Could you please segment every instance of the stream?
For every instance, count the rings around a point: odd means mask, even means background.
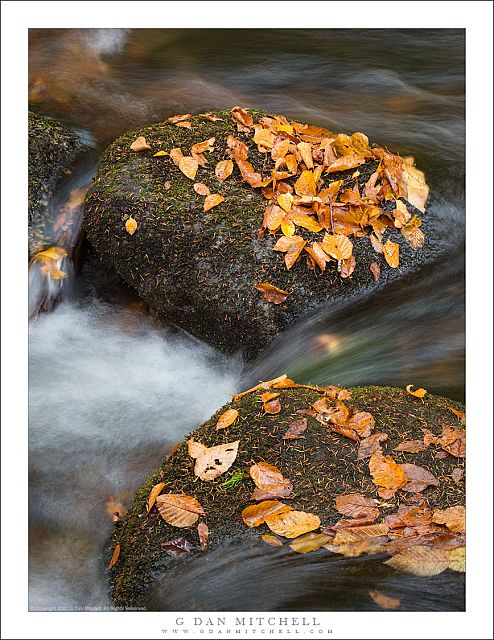
[[[253,362],[244,363],[239,355],[225,356],[178,329],[156,321],[138,298],[102,267],[87,246],[76,269],[67,256],[59,266],[68,273],[62,290],[48,290],[38,263],[30,266],[30,310],[42,306],[46,312],[32,314],[29,332],[29,458],[30,483],[29,610],[79,610],[110,605],[106,572],[100,554],[111,529],[114,504],[128,506],[133,494],[176,442],[203,422],[235,392],[285,372],[301,382],[347,386],[369,384],[401,386],[415,384],[454,399],[464,400],[464,38],[462,30],[302,30],[30,29],[29,108],[57,118],[76,129],[93,153],[61,184],[50,203],[52,218],[72,239],[80,221],[82,201],[75,192],[86,190],[95,172],[97,154],[118,135],[131,128],[173,115],[234,105],[253,106],[337,130],[360,131],[394,151],[414,155],[428,178],[437,212],[449,222],[451,250],[444,262],[371,297],[328,308],[282,335]],[[463,588],[439,576],[426,582],[379,575],[375,567],[355,558],[335,563],[330,578],[318,558],[299,556],[289,571],[285,559],[236,548],[219,560],[208,576],[208,588],[194,594],[197,610],[325,609],[332,610],[372,609],[373,603],[362,600],[365,585],[387,585],[390,595],[403,598],[403,610],[446,610],[463,608]],[[171,595],[153,594],[156,603],[175,611],[190,607],[190,584],[199,582],[206,568],[192,562],[187,576],[171,577]],[[257,589],[256,575],[269,564],[269,579],[261,590]],[[297,587],[298,597],[272,587],[282,581]],[[234,587],[239,579],[245,587],[241,601]]]

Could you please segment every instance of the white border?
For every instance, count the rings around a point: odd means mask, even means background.
[[[333,632],[333,638],[492,638],[492,471],[492,311],[492,2],[278,2],[2,2],[2,291],[3,295],[2,372],[2,438],[3,521],[2,532],[2,638],[164,638],[161,629],[176,617],[170,613],[27,613],[27,291],[26,267],[27,151],[26,131],[27,91],[27,28],[71,27],[256,28],[306,27],[311,28],[467,28],[467,357],[467,394],[469,421],[468,511],[469,524],[467,612],[454,614],[362,613],[315,613]],[[300,638],[318,636],[299,634]]]

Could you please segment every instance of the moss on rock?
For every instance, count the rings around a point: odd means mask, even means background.
[[[28,135],[29,141],[28,164],[28,218],[30,255],[42,248],[39,237],[45,221],[45,214],[49,199],[64,170],[70,165],[82,148],[82,142],[77,134],[60,123],[29,111],[28,118]]]
[[[250,137],[237,131],[229,110],[216,113],[222,119],[213,122],[194,115],[189,129],[165,123],[155,124],[127,133],[111,144],[101,157],[99,170],[85,203],[85,224],[90,241],[115,269],[158,314],[220,349],[231,352],[241,350],[248,357],[253,356],[277,334],[302,316],[312,313],[321,306],[358,293],[370,292],[435,259],[441,254],[445,235],[436,216],[428,212],[424,217],[425,246],[419,250],[410,249],[399,232],[392,230],[388,237],[400,244],[400,269],[390,269],[382,257],[374,252],[367,236],[353,241],[357,266],[351,278],[343,279],[338,275],[336,262],[329,263],[323,274],[310,271],[302,260],[288,272],[282,254],[272,251],[276,238],[268,234],[257,239],[267,201],[260,192],[244,183],[236,166],[229,178],[220,184],[213,172],[218,161],[226,159],[226,139],[231,133],[249,147],[249,160],[257,171],[266,170],[267,160]],[[208,165],[199,168],[195,181],[186,178],[168,156],[154,157],[154,153],[180,147],[186,156],[191,145],[212,137],[216,137],[215,150],[206,154]],[[275,305],[265,301],[253,287],[264,280],[292,293],[283,305]],[[215,193],[222,195],[226,200],[207,212],[203,212],[204,198],[193,190],[194,181],[205,183]],[[153,149],[135,154],[129,147],[137,136],[144,136]],[[377,166],[374,161],[359,166],[361,184]],[[345,178],[349,187],[353,187],[352,170],[330,174],[331,180]],[[130,215],[138,222],[138,230],[130,237],[123,226]],[[373,260],[381,264],[382,276],[376,284],[369,267]],[[298,227],[296,232],[308,239],[314,239],[310,232]],[[255,120],[265,113],[249,109]]]
[[[161,549],[161,543],[184,536],[194,548],[193,557],[200,553],[196,528],[178,529],[167,524],[154,508],[146,514],[146,501],[152,487],[159,482],[165,483],[162,493],[183,493],[195,497],[207,512],[206,521],[211,533],[205,554],[240,541],[260,542],[260,534],[270,533],[266,525],[251,530],[242,522],[241,511],[252,502],[250,498],[254,485],[247,475],[239,482],[224,486],[225,481],[256,462],[265,461],[277,467],[293,484],[293,498],[289,502],[293,508],[317,514],[323,525],[332,525],[342,517],[334,508],[335,496],[343,493],[360,492],[368,497],[378,498],[377,488],[369,474],[368,459],[357,461],[357,444],[351,440],[335,433],[307,414],[308,426],[301,439],[283,440],[283,435],[293,421],[301,417],[297,410],[307,408],[322,395],[313,390],[298,388],[279,391],[282,407],[280,414],[272,416],[263,413],[260,392],[253,392],[219,409],[212,417],[189,436],[208,446],[240,440],[238,455],[231,469],[213,481],[204,482],[193,476],[194,460],[188,455],[186,441],[182,442],[138,491],[123,523],[117,525],[107,550],[108,560],[116,543],[122,545],[119,560],[110,573],[113,599],[118,607],[149,606],[149,594],[154,584],[170,570],[177,571],[189,558],[172,558]],[[441,397],[428,395],[424,402],[407,395],[403,389],[387,387],[352,388],[352,397],[347,406],[369,411],[375,418],[374,433],[381,431],[389,435],[382,445],[383,451],[398,463],[411,463],[427,468],[439,481],[439,486],[430,486],[421,493],[431,507],[442,509],[464,503],[465,492],[464,479],[455,482],[451,474],[455,467],[464,468],[464,460],[452,456],[436,457],[438,448],[430,447],[419,453],[404,453],[393,450],[401,441],[422,438],[424,428],[440,435],[442,424],[458,424],[449,407],[461,409],[461,405]],[[394,513],[401,504],[412,504],[413,494],[398,491],[381,510],[383,516]],[[231,405],[240,411],[238,421],[224,430],[216,431],[215,426],[220,415]]]

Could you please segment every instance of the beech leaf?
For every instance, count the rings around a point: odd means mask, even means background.
[[[213,480],[224,473],[231,467],[237,456],[240,440],[233,442],[215,446],[210,448],[192,439],[187,442],[189,455],[196,460],[194,474],[202,480],[207,481]]]
[[[160,493],[164,486],[165,486],[163,482],[161,482],[153,486],[148,497],[146,505],[146,509],[148,513],[151,509],[155,503],[157,497]]]
[[[294,538],[319,528],[320,524],[320,520],[317,515],[300,511],[292,511],[270,516],[265,519],[266,524],[273,533],[288,538]]]
[[[251,528],[260,526],[264,522],[267,517],[293,510],[291,506],[286,505],[276,500],[266,500],[253,505],[250,505],[242,511],[242,518],[245,524]]]
[[[146,150],[151,150],[151,147],[143,136],[139,136],[131,145],[130,147],[132,151],[136,152],[140,152]]]
[[[223,160],[217,163],[215,170],[215,174],[218,180],[222,182],[228,178],[231,174],[233,170],[233,164],[232,160],[228,159],[229,160]]]
[[[409,548],[400,553],[393,556],[384,563],[397,570],[423,577],[433,576],[441,573],[448,568],[450,560],[450,552],[443,549],[426,546],[417,545]]]
[[[209,530],[207,524],[204,522],[200,522],[197,527],[198,535],[200,543],[201,549],[203,552],[205,548],[206,547],[209,535]]]
[[[205,213],[206,212],[224,201],[226,199],[224,197],[218,194],[211,194],[206,196],[203,209]]]
[[[269,302],[276,304],[280,304],[284,302],[290,294],[290,293],[279,288],[266,282],[264,282],[253,286],[261,293],[263,298]]]

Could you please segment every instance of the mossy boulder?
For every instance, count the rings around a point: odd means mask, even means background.
[[[248,357],[253,356],[275,336],[301,317],[343,298],[371,292],[437,259],[443,252],[446,233],[441,222],[432,209],[423,217],[424,247],[415,250],[409,247],[397,229],[385,235],[400,245],[400,268],[389,268],[382,255],[374,252],[368,237],[353,240],[357,266],[351,277],[344,279],[338,274],[336,261],[328,263],[325,273],[308,269],[303,258],[289,271],[285,266],[282,254],[272,251],[277,238],[267,233],[258,238],[267,202],[261,192],[244,182],[236,166],[229,178],[220,183],[214,173],[216,163],[227,158],[226,139],[231,134],[249,147],[249,160],[257,171],[267,171],[266,153],[260,153],[251,136],[239,133],[228,110],[216,114],[222,120],[210,121],[195,115],[190,121],[192,127],[185,128],[166,123],[154,124],[127,133],[112,143],[102,155],[98,171],[85,203],[85,225],[89,239],[103,257],[139,294],[157,314],[224,351],[241,351]],[[169,156],[154,157],[155,152],[181,148],[186,156],[191,145],[213,137],[216,141],[214,151],[206,154],[208,165],[200,167],[194,180],[185,177]],[[281,304],[268,303],[253,286],[266,281],[292,294]],[[204,197],[194,191],[193,182],[202,182],[226,200],[207,212],[203,211]],[[326,181],[344,179],[350,189],[355,182],[353,169],[322,175]],[[359,182],[363,185],[379,163],[370,160],[359,167]],[[138,136],[144,136],[152,149],[134,154],[129,147]],[[133,236],[126,233],[125,222],[130,215],[139,225]],[[380,264],[382,275],[376,283],[369,267],[372,262]],[[318,239],[310,232],[298,227],[296,233],[309,240]],[[249,109],[255,121],[265,114]]]
[[[251,495],[255,485],[247,475],[237,482],[227,482],[258,461],[263,461],[275,466],[293,483],[293,497],[282,501],[296,509],[316,514],[321,519],[321,526],[331,526],[343,517],[334,507],[337,494],[359,492],[367,497],[378,499],[378,490],[369,472],[369,459],[357,460],[358,443],[332,431],[312,416],[298,413],[322,397],[317,391],[305,388],[279,390],[282,409],[276,416],[262,412],[261,391],[250,393],[222,408],[180,444],[138,491],[124,521],[117,524],[106,552],[108,561],[116,544],[120,544],[120,557],[110,572],[113,599],[117,607],[179,608],[169,592],[168,578],[182,584],[181,577],[200,564],[203,574],[213,570],[215,561],[239,545],[245,545],[262,555],[263,542],[259,535],[271,533],[265,523],[257,528],[248,528],[241,519],[242,510],[253,503]],[[398,463],[411,463],[425,468],[439,480],[438,486],[430,486],[417,495],[400,490],[391,498],[381,502],[379,522],[387,515],[395,513],[400,505],[416,505],[418,496],[426,500],[432,509],[441,509],[464,504],[465,492],[464,477],[455,468],[464,469],[464,459],[441,452],[437,444],[417,453],[396,452],[395,447],[406,440],[423,439],[425,428],[438,435],[443,424],[461,426],[450,408],[462,409],[460,404],[441,397],[427,395],[424,402],[408,395],[403,389],[384,387],[352,388],[352,398],[346,402],[349,407],[370,412],[375,418],[374,433],[385,432],[389,438],[381,443],[384,454],[389,455]],[[176,528],[166,523],[154,507],[147,514],[146,501],[152,487],[160,482],[165,483],[161,493],[183,493],[196,498],[207,512],[206,520],[210,533],[206,549],[201,552],[196,527]],[[189,456],[186,442],[190,437],[208,447],[240,440],[238,455],[232,467],[220,477],[208,482],[199,480],[194,474],[194,460]],[[185,537],[193,550],[185,557],[170,557],[160,544],[181,537]],[[300,439],[284,440],[283,436],[293,421],[303,416],[307,418],[308,427]],[[231,406],[239,411],[238,421],[223,430],[216,430],[217,418]],[[308,555],[323,554],[319,559],[329,572],[332,560],[342,560],[323,549]],[[219,611],[228,597],[222,591],[221,582],[212,596],[214,605]],[[284,546],[285,562],[300,562],[288,546]],[[202,605],[193,602],[195,586],[190,587],[190,602],[179,604],[192,609]],[[382,555],[374,572],[394,571],[382,564]]]
[[[80,137],[73,131],[58,122],[29,111],[28,118],[28,141],[29,145],[28,160],[28,211],[29,251],[30,255],[43,248],[43,229],[45,222],[45,216],[49,200],[60,178],[76,157],[83,147]]]

